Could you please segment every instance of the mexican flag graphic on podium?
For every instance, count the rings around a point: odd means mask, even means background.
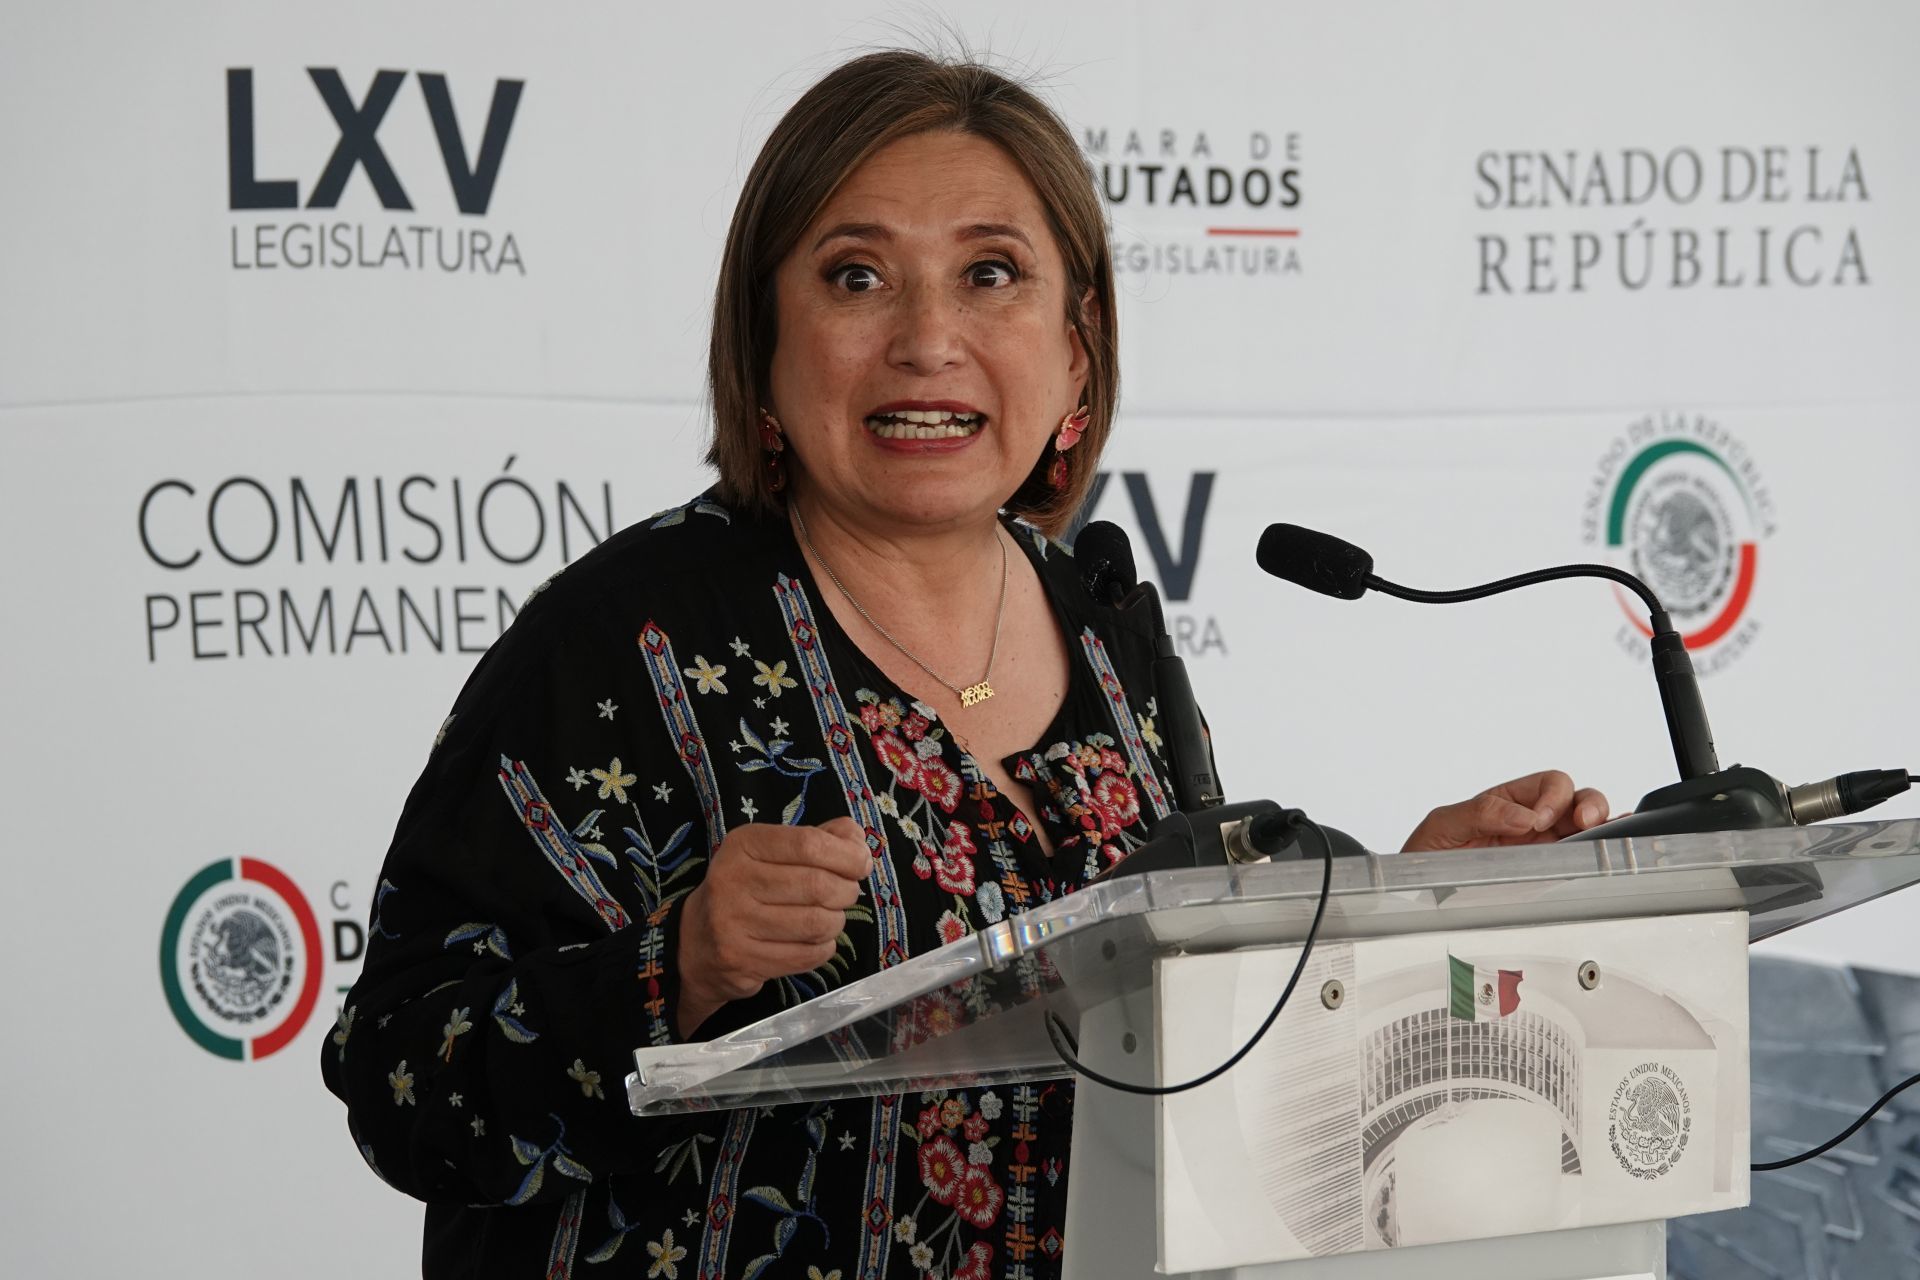
[[[1511,1015],[1520,1005],[1519,987],[1524,973],[1518,970],[1496,969],[1478,966],[1449,955],[1450,977],[1450,1007],[1453,1018],[1471,1021],[1496,1021]]]

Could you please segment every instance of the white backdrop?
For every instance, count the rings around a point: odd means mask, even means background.
[[[701,487],[699,378],[713,272],[740,175],[778,112],[839,57],[931,26],[925,7],[890,16],[869,3],[711,7],[91,3],[13,16],[0,67],[0,526],[6,537],[7,893],[0,908],[12,1041],[0,1070],[10,1148],[0,1268],[15,1275],[195,1274],[245,1264],[292,1276],[412,1272],[419,1211],[365,1173],[315,1067],[339,991],[352,981],[380,858],[404,794],[465,672],[530,586],[606,533]],[[1251,547],[1270,519],[1329,528],[1371,548],[1388,577],[1443,587],[1573,558],[1640,555],[1722,635],[1697,650],[1722,754],[1794,780],[1913,762],[1912,569],[1920,321],[1917,11],[1899,2],[1615,4],[1603,14],[1510,1],[1350,6],[1270,2],[1186,12],[1151,4],[965,5],[949,15],[972,39],[1038,71],[1108,189],[1122,268],[1125,399],[1097,515],[1119,521],[1169,595],[1233,795],[1274,794],[1384,846],[1434,804],[1551,764],[1628,802],[1671,776],[1657,700],[1608,589],[1576,582],[1453,611],[1318,599],[1260,576]],[[252,1022],[210,1005],[190,975],[239,893],[287,931],[288,991]],[[1794,953],[1913,970],[1913,906],[1896,898],[1784,943]],[[388,103],[368,144],[328,106]],[[344,181],[324,180],[344,132]],[[314,1012],[292,1014],[311,972]]]

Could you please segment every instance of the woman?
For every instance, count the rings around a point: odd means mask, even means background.
[[[887,52],[847,63],[809,91],[778,125],[748,177],[725,248],[712,342],[715,490],[605,543],[544,587],[469,680],[403,813],[380,883],[366,965],[322,1059],[364,1157],[387,1181],[428,1202],[424,1271],[431,1276],[1041,1276],[1060,1268],[1073,1089],[1056,1083],[641,1122],[628,1114],[620,1086],[635,1046],[714,1036],[1076,888],[1134,846],[1167,804],[1144,637],[1087,595],[1063,550],[1052,543],[1091,484],[1116,397],[1114,297],[1101,207],[1068,132],[1034,96],[985,68]],[[1546,838],[1602,820],[1605,800],[1543,773],[1434,812],[1412,839],[1422,849]]]

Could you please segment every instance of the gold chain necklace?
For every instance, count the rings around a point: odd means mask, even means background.
[[[1003,624],[1008,580],[1008,557],[1004,538],[996,525],[996,540],[1000,548],[1002,561],[1001,588],[992,643],[985,670],[978,681],[963,688],[955,685],[937,673],[882,626],[856,599],[810,541],[804,518],[796,505],[791,508],[799,539],[845,599],[876,632],[935,681],[958,697],[963,707],[971,707],[995,695],[990,680]]]

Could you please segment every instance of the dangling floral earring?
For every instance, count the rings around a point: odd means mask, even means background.
[[[762,407],[758,426],[763,452],[764,477],[770,494],[777,496],[785,490],[788,480],[787,470],[784,458],[785,444],[783,431],[778,419]]]
[[[1053,442],[1054,458],[1048,470],[1048,483],[1056,490],[1063,490],[1068,486],[1070,475],[1068,464],[1064,455],[1078,443],[1090,421],[1091,409],[1083,405],[1062,419],[1059,431]]]

